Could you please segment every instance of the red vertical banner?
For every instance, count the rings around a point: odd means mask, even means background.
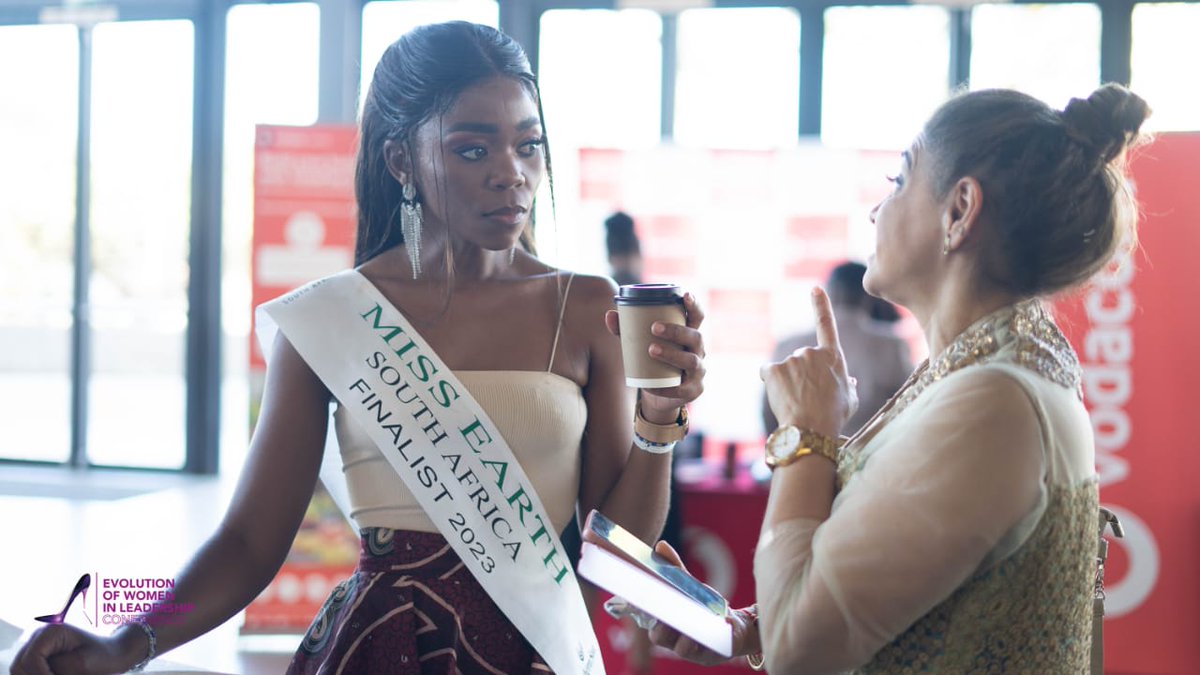
[[[1105,629],[1106,671],[1112,673],[1195,673],[1200,662],[1200,532],[1200,492],[1195,485],[1200,469],[1195,420],[1200,361],[1194,342],[1200,334],[1200,279],[1192,266],[1200,249],[1200,203],[1194,192],[1200,181],[1200,134],[1165,134],[1136,154],[1131,168],[1141,212],[1138,250],[1121,265],[1103,273],[1087,290],[1059,305],[1059,314],[1083,364],[1085,398],[1094,428],[1102,504],[1118,513],[1126,538],[1113,541],[1106,577],[1107,596]]]
[[[353,126],[331,125],[308,127],[260,126],[256,130],[254,183],[254,220],[252,278],[252,303],[255,307],[305,283],[350,267],[353,263],[355,224],[354,182],[355,130]],[[262,356],[252,335],[251,362],[253,368],[264,368]]]
[[[642,250],[645,255],[644,274],[647,282],[674,282],[696,276],[699,256],[699,229],[693,219],[676,214],[648,214],[640,217],[637,225]]]
[[[355,231],[354,168],[356,131],[353,126],[284,127],[260,125],[256,131],[254,185],[254,231],[252,245],[252,302],[253,308],[308,282],[352,267]],[[246,608],[242,632],[304,632],[333,587],[353,571],[358,541],[324,490],[317,489],[285,564],[270,585]],[[250,335],[251,421],[256,422],[266,366],[255,335]]]
[[[605,149],[587,149],[581,151],[579,157],[581,181],[580,186],[580,195],[582,200],[594,200],[614,205],[619,204],[622,198],[622,170],[624,162],[624,154],[621,150]]]

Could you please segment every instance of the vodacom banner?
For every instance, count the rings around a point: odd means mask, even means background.
[[[1106,670],[1111,673],[1195,673],[1200,666],[1200,505],[1200,492],[1195,483],[1200,474],[1200,347],[1200,194],[1200,134],[1165,134],[1135,156],[1132,169],[1142,213],[1139,229],[1141,248],[1116,269],[1102,274],[1088,290],[1060,305],[1060,317],[1082,360],[1085,397],[1094,427],[1102,503],[1118,514],[1126,538],[1113,541],[1107,573]]]

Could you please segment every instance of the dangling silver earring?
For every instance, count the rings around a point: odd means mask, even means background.
[[[516,246],[510,248],[508,259],[508,262],[510,266],[514,264],[515,258]]]
[[[401,213],[401,224],[402,234],[410,261],[414,280],[420,276],[421,270],[421,241],[423,221],[423,214],[422,207],[416,197],[416,190],[413,183],[405,183],[402,188]]]
[[[944,242],[942,252],[944,256],[949,254],[951,243],[951,236],[949,232],[947,232]]]

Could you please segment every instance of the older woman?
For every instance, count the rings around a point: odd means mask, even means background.
[[[820,344],[762,368],[770,403],[782,426],[768,440],[768,461],[775,471],[755,563],[758,604],[735,615],[737,651],[774,673],[879,672],[1084,672],[1088,670],[1098,495],[1091,425],[1081,399],[1079,363],[1041,299],[1085,281],[1133,241],[1135,205],[1121,171],[1123,158],[1149,111],[1146,102],[1119,86],[1108,85],[1058,111],[1014,90],[990,90],[960,94],[937,110],[904,156],[892,193],[872,211],[878,242],[864,282],[868,291],[909,308],[922,324],[931,356],[856,436],[839,445],[836,433],[856,405],[827,296],[814,290]],[[660,625],[654,639],[702,662],[714,656]]]

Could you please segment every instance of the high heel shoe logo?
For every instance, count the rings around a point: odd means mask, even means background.
[[[161,623],[170,623],[180,620],[194,609],[193,603],[176,601],[174,593],[175,579],[167,577],[111,577],[99,574],[84,573],[77,581],[61,611],[56,614],[35,617],[36,621],[51,624],[63,624],[77,597],[82,595],[83,600],[79,609],[87,623],[95,627],[120,625],[130,621],[146,619]],[[93,591],[89,602],[89,590]]]
[[[64,622],[65,617],[75,598],[81,594],[83,595],[83,602],[86,607],[87,591],[91,584],[91,575],[86,573],[80,577],[70,595],[65,605],[59,613],[51,615],[46,615],[35,617],[36,621],[52,624],[60,624]]]

